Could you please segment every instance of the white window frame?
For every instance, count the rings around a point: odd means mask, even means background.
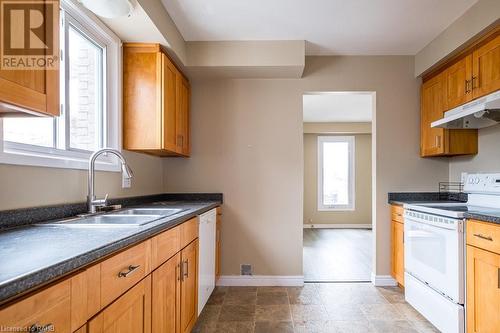
[[[355,136],[318,136],[317,140],[318,152],[317,160],[318,164],[318,181],[317,185],[318,195],[318,211],[355,211]],[[349,147],[349,190],[348,197],[349,203],[346,205],[323,205],[323,180],[324,176],[323,163],[323,144],[327,142],[347,142]]]
[[[103,142],[106,147],[113,148],[121,151],[122,147],[121,135],[122,127],[121,111],[122,107],[121,95],[122,73],[122,63],[121,40],[92,13],[73,0],[61,0],[61,8],[70,16],[63,20],[62,30],[67,28],[69,22],[99,42],[105,49],[105,62],[103,76],[106,87],[102,102],[107,114],[104,119]],[[74,149],[67,150],[3,141],[3,121],[0,117],[0,164],[7,164],[76,169],[88,169],[88,162],[91,152]],[[113,156],[100,157],[96,162],[96,170],[121,172],[120,162]],[[63,61],[60,66],[66,66],[67,61]],[[64,93],[61,92],[61,99],[65,99]],[[61,85],[68,84],[67,79]],[[62,56],[67,59],[64,51]],[[65,146],[69,149],[69,142]],[[67,117],[67,111],[63,115]]]

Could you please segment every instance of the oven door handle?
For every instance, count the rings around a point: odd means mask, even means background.
[[[460,233],[463,233],[463,227],[462,229],[463,221],[458,219],[456,227],[449,228],[442,225],[426,222],[428,221],[417,220],[407,216],[405,219],[405,226],[407,222],[421,226],[426,226],[429,228],[436,228],[448,230],[453,231],[457,230],[456,231]]]

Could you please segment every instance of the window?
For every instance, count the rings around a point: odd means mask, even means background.
[[[322,211],[327,210],[354,210],[355,205],[354,200],[354,161],[355,139],[353,136],[318,136],[318,210]]]
[[[33,165],[72,168],[86,168],[88,159],[92,152],[104,147],[120,148],[119,86],[121,78],[120,73],[120,40],[94,16],[71,1],[62,0],[61,7],[60,45],[61,49],[60,78],[60,92],[61,116],[54,118],[33,117],[17,118],[5,118],[0,121],[0,163]],[[112,156],[98,160],[97,168],[103,170],[119,171],[119,165]]]

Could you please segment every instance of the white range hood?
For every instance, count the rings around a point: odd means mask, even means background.
[[[500,91],[498,91],[445,112],[444,118],[431,123],[431,127],[455,129],[478,129],[494,125],[500,122]]]

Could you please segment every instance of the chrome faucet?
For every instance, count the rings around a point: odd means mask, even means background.
[[[88,171],[88,194],[87,199],[88,211],[92,214],[96,213],[98,207],[103,207],[107,206],[107,201],[108,195],[107,193],[104,199],[96,199],[95,194],[95,161],[101,154],[106,153],[110,153],[117,156],[120,159],[122,172],[122,178],[129,179],[133,178],[133,174],[124,157],[120,152],[114,149],[108,148],[104,148],[97,151],[92,154],[89,160]]]

